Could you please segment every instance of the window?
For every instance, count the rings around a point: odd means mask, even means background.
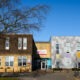
[[[71,50],[71,45],[68,41],[66,44],[66,51],[68,54]]]
[[[60,64],[61,63],[57,61],[56,64],[56,68],[59,68]]]
[[[7,37],[5,43],[5,49],[8,50],[9,50],[9,37]]]
[[[56,44],[56,54],[59,54],[59,44]]]
[[[22,38],[18,38],[18,49],[21,50],[22,48]]]
[[[26,64],[27,60],[25,56],[19,56],[18,59],[18,66],[26,66]]]
[[[6,59],[5,64],[7,66],[13,66],[14,58],[13,56],[6,56],[5,61]]]
[[[22,38],[18,38],[18,49],[21,50],[23,46],[23,50],[26,50],[27,48],[27,38],[23,38],[22,40]],[[23,39],[23,44],[22,42]]]
[[[23,50],[26,50],[27,48],[27,38],[23,38]]]
[[[0,67],[1,65],[1,55],[0,57]]]
[[[80,51],[80,42],[77,42],[77,50]]]

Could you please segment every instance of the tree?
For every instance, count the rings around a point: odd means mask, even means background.
[[[21,4],[20,1],[21,0],[0,0],[0,31],[1,35],[3,33],[18,33],[22,31],[27,31],[25,32],[32,30],[40,30],[40,28],[42,25],[43,18],[45,18],[45,15],[48,10],[48,6],[46,5],[37,5],[32,7],[28,7],[22,8],[22,5],[21,8],[17,5]]]

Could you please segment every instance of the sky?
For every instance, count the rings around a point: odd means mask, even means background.
[[[50,6],[50,10],[49,10],[47,15],[46,16],[46,20],[44,20],[44,27],[42,27],[41,31],[37,32],[34,32],[33,35],[35,41],[49,41],[52,35],[53,36],[80,36],[80,0],[22,0],[22,4],[24,5],[28,5],[27,4],[31,6],[33,6],[39,4],[45,4]]]

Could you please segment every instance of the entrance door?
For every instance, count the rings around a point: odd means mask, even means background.
[[[41,70],[45,70],[47,67],[46,61],[41,61]]]

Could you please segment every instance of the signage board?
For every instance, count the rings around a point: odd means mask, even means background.
[[[38,50],[38,52],[37,50],[38,54],[42,55],[46,55],[47,54],[47,50]]]

